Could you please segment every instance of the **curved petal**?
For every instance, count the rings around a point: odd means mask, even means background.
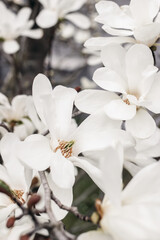
[[[77,94],[75,101],[75,104],[78,109],[83,112],[90,114],[95,113],[95,112],[100,110],[101,109],[108,103],[113,100],[118,98],[118,96],[116,94],[108,92],[101,90],[84,90]]]
[[[109,1],[100,1],[100,2],[96,4],[96,8],[99,14],[99,15],[96,19],[96,21],[100,22],[100,23],[108,25],[114,28],[131,29],[134,27],[134,22],[131,15],[127,13],[129,13],[130,12],[126,10],[126,8],[119,7],[115,2]]]
[[[27,7],[24,7],[20,9],[17,15],[17,17],[16,21],[21,24],[25,24],[29,19],[32,11],[31,8]]]
[[[133,95],[137,95],[137,97],[140,97],[143,92],[143,78],[144,80],[143,74],[150,65],[153,66],[154,64],[154,62],[151,50],[146,46],[142,44],[136,44],[129,48],[129,49],[126,54],[126,71],[128,79],[128,81],[129,93]]]
[[[2,46],[4,51],[8,54],[13,54],[19,50],[20,48],[20,47],[17,41],[15,40],[7,40],[3,42]]]
[[[40,29],[33,29],[29,30],[26,30],[21,33],[21,36],[26,36],[30,38],[37,39],[43,38],[42,37],[43,35],[43,31]]]
[[[127,120],[131,119],[135,116],[136,112],[136,105],[129,105],[122,100],[123,99],[117,99],[119,100],[114,100],[107,104],[104,108],[105,112],[110,118],[118,120]]]
[[[75,181],[74,171],[74,167],[70,160],[66,158],[61,154],[60,150],[58,150],[55,155],[54,158],[51,163],[50,170],[51,168],[51,174],[50,172],[53,181],[58,187],[68,189],[72,187]]]
[[[139,202],[144,203],[147,201],[148,197],[152,197],[154,201],[155,196],[159,193],[160,181],[159,175],[160,169],[160,162],[156,162],[144,168],[135,175],[135,176],[129,183],[123,191],[122,195],[122,199],[123,203],[127,204],[130,203],[134,203]]]
[[[139,109],[136,114],[134,118],[126,122],[126,130],[128,131],[134,136],[138,138],[147,138],[151,136],[154,132],[156,130],[156,126],[155,122],[148,112],[147,111],[143,109]]]
[[[46,76],[42,74],[38,74],[34,79],[32,87],[32,91],[33,99],[37,112],[39,116],[45,125],[46,125],[46,120],[44,115],[43,102],[41,98],[44,95],[48,95],[52,94],[52,87],[49,80]]]
[[[115,92],[126,93],[125,91],[126,87],[125,86],[125,82],[121,76],[113,70],[108,69],[105,67],[101,68],[100,68],[95,71],[93,77],[94,82],[101,87],[106,90]]]
[[[35,134],[33,135],[31,135],[24,140],[26,141],[20,142],[17,146],[17,157],[27,166],[32,169],[34,169],[38,171],[42,171],[47,169],[50,165],[51,161],[52,158],[54,153],[52,151],[50,147],[49,140],[45,137],[41,135]]]
[[[49,10],[47,9],[43,9],[39,14],[36,19],[36,23],[42,28],[49,28],[53,26],[57,23],[58,19],[58,15],[56,11]]]
[[[149,47],[150,47],[156,42],[159,37],[160,33],[160,23],[155,23],[157,22],[149,24],[148,25],[142,26],[139,27],[134,30],[134,37],[136,38],[137,42],[143,43],[144,44],[148,46]]]
[[[152,22],[153,22],[154,16],[155,18],[157,14],[159,9],[159,2],[156,0],[151,1],[149,0],[131,0],[130,5],[131,14],[132,14],[137,25],[143,25],[148,24]],[[142,12],[142,10],[144,7],[145,5],[145,11]]]
[[[65,18],[73,23],[73,24],[82,29],[86,29],[90,28],[91,23],[90,22],[89,18],[82,14],[78,13],[70,13],[69,15],[68,13],[65,17]]]
[[[112,43],[117,43],[121,44],[126,43],[135,43],[135,39],[131,37],[94,37],[96,38],[91,38],[86,41],[84,45],[87,48],[95,51],[100,50],[105,46]]]

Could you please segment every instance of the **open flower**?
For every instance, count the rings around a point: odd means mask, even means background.
[[[36,119],[36,115],[34,111],[34,110],[31,109],[35,106],[33,106],[33,101],[30,96],[24,95],[18,95],[12,99],[11,105],[9,102],[8,98],[0,92],[0,121],[5,123],[11,131],[12,131],[21,139],[23,139],[34,132],[36,128],[35,125],[39,128],[37,129],[40,129],[40,121],[38,121],[38,116]],[[0,127],[0,131],[2,135],[6,134],[6,130],[4,128]],[[32,116],[34,112],[33,120],[37,123],[34,125],[34,124],[31,120],[30,115],[30,111],[32,111],[32,112]]]
[[[159,193],[160,181],[159,175],[160,169],[160,164],[159,162],[151,164],[140,171],[129,183],[122,191],[122,176],[121,178],[122,170],[123,156],[114,149],[109,147],[106,152],[106,156],[110,156],[109,159],[103,159],[102,162],[101,168],[103,172],[103,181],[105,188],[105,196],[101,205],[99,206],[98,211],[101,219],[100,222],[100,229],[97,231],[93,231],[83,234],[78,237],[78,240],[87,240],[91,238],[95,240],[125,240],[146,239],[144,240],[154,239],[156,240],[160,233],[159,227],[160,211],[160,191]]]
[[[36,109],[42,121],[49,129],[50,135],[46,137],[39,134],[31,135],[25,139],[25,141],[19,143],[17,147],[17,156],[21,161],[31,168],[40,171],[44,170],[50,167],[50,173],[53,181],[59,188],[72,188],[75,180],[75,176],[74,165],[83,168],[92,178],[98,184],[100,176],[100,171],[89,163],[85,158],[78,156],[84,152],[103,148],[119,137],[120,139],[123,134],[120,129],[121,121],[116,121],[109,119],[105,113],[101,112],[88,117],[78,128],[76,124],[73,124],[72,115],[73,102],[77,93],[74,89],[58,86],[53,89],[53,91],[49,80],[44,75],[40,74],[35,78],[33,85],[33,97]]]
[[[102,108],[110,118],[120,120],[126,120],[126,129],[138,138],[146,138],[152,135],[156,129],[156,125],[153,119],[147,111],[147,109],[155,113],[160,113],[160,97],[159,93],[160,83],[159,73],[157,73],[158,69],[153,65],[154,63],[152,54],[150,50],[146,45],[138,44],[131,46],[127,52],[124,48],[117,44],[111,44],[103,48],[101,56],[102,61],[105,67],[97,69],[94,74],[93,79],[98,85],[106,90],[120,93],[120,95],[110,95],[110,92],[106,92],[106,96],[99,90],[81,92],[76,100],[76,105],[80,110],[88,113],[92,113],[92,106],[89,110],[89,105],[93,104],[91,100],[94,98],[95,103],[93,107],[94,110]]]
[[[86,43],[86,47],[91,47],[100,48],[105,45],[109,43],[117,42],[122,43],[142,43],[150,47],[156,42],[160,35],[160,21],[159,8],[160,4],[158,0],[152,0],[154,1],[146,0],[131,0],[129,5],[124,5],[120,7],[113,1],[101,1],[96,4],[96,8],[99,14],[96,18],[96,21],[103,24],[103,30],[110,34],[115,36],[114,38],[112,37],[108,38],[104,37],[94,38],[89,39]],[[146,11],[141,11],[144,7]],[[132,34],[134,38],[130,37]]]
[[[87,0],[80,0],[82,1],[76,0],[67,0],[69,1],[63,0],[47,0],[49,1],[43,0],[39,0],[39,1],[43,6],[44,9],[42,9],[36,20],[37,24],[41,27],[44,28],[48,28],[53,26],[57,23],[59,18],[62,19],[64,18],[70,21],[74,24],[80,28],[85,29],[89,28],[90,26],[90,22],[88,18],[82,14],[80,13],[72,13],[80,9],[86,1]]]
[[[0,13],[1,11],[0,20],[0,37],[3,41],[2,46],[4,51],[9,54],[12,54],[18,51],[20,47],[16,39],[21,36],[26,36],[31,38],[38,39],[42,37],[43,33],[41,29],[32,30],[33,24],[34,26],[34,22],[33,20],[29,20],[29,18],[31,14],[31,9],[26,7],[23,8],[16,14],[11,11],[4,5],[2,1],[0,3]]]

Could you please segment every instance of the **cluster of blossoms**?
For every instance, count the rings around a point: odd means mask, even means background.
[[[59,85],[53,88],[49,79],[42,72],[34,78],[31,96],[21,95],[14,97],[11,103],[4,94],[0,93],[0,132],[2,136],[0,143],[0,152],[2,159],[0,166],[0,240],[23,240],[34,239],[36,232],[51,239],[67,240],[76,238],[64,230],[61,222],[69,211],[82,218],[81,214],[72,207],[73,199],[73,188],[79,168],[83,169],[104,194],[103,201],[96,200],[96,220],[93,213],[90,219],[99,229],[80,234],[76,239],[81,240],[120,240],[158,240],[160,235],[160,163],[158,159],[160,155],[160,131],[154,119],[154,114],[160,114],[160,73],[154,62],[154,53],[150,47],[155,46],[160,34],[160,23],[159,16],[160,0],[131,0],[130,5],[119,6],[113,2],[105,0],[97,3],[96,8],[99,14],[96,20],[103,24],[103,29],[113,37],[104,37],[88,39],[85,45],[92,51],[98,50],[101,61],[104,66],[97,69],[93,75],[94,86],[98,86],[103,89],[86,89],[79,92],[72,88]],[[25,7],[21,9],[17,15],[9,11],[4,4],[0,2],[0,12],[4,13],[0,18],[0,36],[3,41],[3,48],[6,52],[11,54],[20,48],[16,39],[20,36],[28,36],[34,38],[42,37],[42,29],[31,29],[34,24],[33,20],[29,20],[31,10]],[[73,13],[82,7],[86,0],[81,1],[73,0],[68,1],[64,0],[38,0],[43,7],[36,19],[36,23],[43,28],[54,27],[63,17],[83,29],[88,28],[90,23],[87,17],[79,13]],[[89,114],[78,126],[75,119],[77,112]],[[124,184],[124,169],[130,173],[131,180]],[[140,11],[145,5],[145,12]],[[7,26],[10,31],[5,32]]]

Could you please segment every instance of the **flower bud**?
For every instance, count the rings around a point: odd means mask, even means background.
[[[34,194],[33,194],[30,198],[27,204],[29,209],[30,208],[31,208],[39,202],[41,198],[40,195]]]
[[[9,228],[10,228],[14,226],[15,218],[16,217],[11,217],[7,220],[6,227]]]

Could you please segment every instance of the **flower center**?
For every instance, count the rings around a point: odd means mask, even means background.
[[[23,196],[24,192],[23,190],[13,190],[13,192],[18,200],[23,204],[25,203],[25,201],[22,196]]]
[[[55,149],[55,153],[59,148],[61,151],[62,155],[66,158],[67,158],[71,157],[73,153],[73,149],[72,148],[74,144],[74,141],[73,140],[68,142],[66,141],[60,141],[59,139],[58,143],[59,141],[59,146]]]
[[[124,102],[128,105],[130,105],[130,103],[128,99],[126,99],[122,101]]]

